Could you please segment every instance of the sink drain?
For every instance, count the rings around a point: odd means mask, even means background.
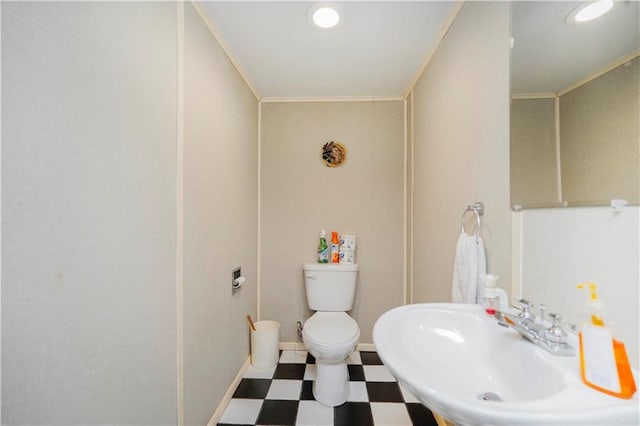
[[[487,401],[500,401],[501,403],[502,399],[496,393],[490,392],[486,392],[479,395],[478,396],[479,399]]]

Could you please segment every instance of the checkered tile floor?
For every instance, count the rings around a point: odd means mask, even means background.
[[[355,352],[348,358],[350,397],[346,403],[334,408],[324,406],[315,401],[312,394],[312,382],[315,377],[315,359],[305,351],[281,351],[279,363],[275,367],[268,369],[260,369],[250,366],[235,392],[218,425],[274,425],[371,426],[392,425],[403,426],[407,425],[436,426],[437,424],[431,412],[397,382],[382,363],[376,352]]]

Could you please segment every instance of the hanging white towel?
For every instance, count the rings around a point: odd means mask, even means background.
[[[484,289],[481,283],[480,276],[486,275],[486,258],[484,246],[480,236],[468,235],[462,231],[457,244],[454,265],[452,293],[452,302],[457,303],[482,303],[484,293]]]

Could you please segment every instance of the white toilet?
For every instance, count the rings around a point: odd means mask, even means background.
[[[307,301],[309,308],[317,312],[304,323],[302,335],[307,351],[315,357],[317,373],[312,389],[315,399],[323,405],[333,407],[343,404],[349,396],[347,359],[354,350],[359,340],[360,332],[358,325],[346,312],[352,309],[354,299],[358,264],[303,264]]]

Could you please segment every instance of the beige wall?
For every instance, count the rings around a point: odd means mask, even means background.
[[[2,421],[8,424],[176,424],[183,403],[186,424],[206,424],[250,352],[246,314],[256,315],[257,283],[257,203],[258,103],[190,3],[184,4],[184,20],[180,20],[182,3],[20,3],[2,3],[2,161]],[[240,293],[231,297],[231,270],[240,265],[248,281]],[[179,260],[184,262],[183,276],[177,277]],[[184,388],[179,387],[176,373],[184,375]],[[178,349],[184,349],[184,365],[180,364]],[[183,129],[177,117],[185,117]]]
[[[508,291],[511,265],[511,226],[509,201],[509,4],[504,2],[468,2],[463,8],[414,89],[414,214],[414,302],[450,302],[454,252],[460,229],[460,218],[466,206],[476,201],[484,201],[486,210],[483,220],[483,237],[487,252],[488,270],[501,276],[500,286]]]
[[[558,181],[558,167],[556,143],[555,111],[556,97],[537,99],[513,99],[511,103],[510,150],[511,178],[510,182],[511,190],[511,205],[517,205],[556,202],[561,201],[560,187]]]
[[[560,97],[560,119],[561,161],[563,196],[566,201],[573,202],[605,201],[614,198],[623,198],[634,204],[640,203],[640,123],[640,57],[619,67]]]
[[[2,424],[176,424],[176,114],[176,4],[169,3],[119,2],[2,2]]]
[[[249,354],[249,331],[245,318],[248,313],[256,317],[257,283],[257,173],[258,103],[192,5],[185,4],[184,39],[184,317],[184,424],[206,424],[230,384]],[[247,281],[240,292],[232,297],[231,290],[232,269],[240,266]]]
[[[360,266],[355,306],[351,313],[361,327],[361,342],[370,343],[373,324],[384,311],[403,303],[403,284],[404,116],[403,101],[382,102],[262,103],[261,170],[261,318],[281,322],[281,341],[296,341],[295,322],[306,320],[310,314],[306,304],[302,268],[303,262],[315,262],[320,229],[358,235],[357,262]],[[341,168],[328,168],[321,162],[320,151],[323,144],[333,139],[347,146],[348,160]]]

